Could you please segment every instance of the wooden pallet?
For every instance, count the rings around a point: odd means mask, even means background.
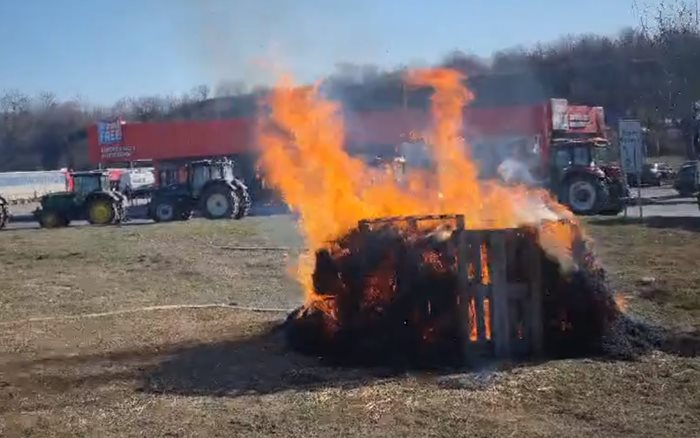
[[[394,217],[360,221],[359,226],[360,231],[368,231],[376,226],[402,224],[410,229],[417,229],[420,221],[440,221],[453,224],[454,230],[450,238],[457,253],[458,288],[455,310],[465,316],[465,329],[476,336],[464,336],[469,344],[465,351],[473,351],[475,355],[492,355],[498,358],[509,358],[526,354],[538,356],[543,352],[542,300],[541,274],[542,270],[541,252],[537,242],[537,230],[531,227],[485,230],[466,230],[464,215],[426,215],[418,216]],[[475,315],[471,318],[467,317],[470,311]],[[482,259],[486,260],[486,265],[482,267]],[[490,318],[490,330],[486,329]]]

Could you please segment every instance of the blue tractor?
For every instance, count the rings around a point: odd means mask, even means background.
[[[209,219],[219,219],[228,218],[241,219],[247,215],[251,206],[251,200],[247,186],[239,179],[234,176],[232,161],[227,159],[208,160],[191,161],[186,167],[186,181],[177,182],[159,188],[153,192],[148,211],[149,217],[157,222],[166,222],[178,220],[188,220],[196,210]]]

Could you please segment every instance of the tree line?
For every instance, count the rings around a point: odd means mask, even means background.
[[[640,118],[651,131],[675,127],[687,137],[692,136],[692,104],[700,99],[700,29],[694,7],[690,2],[678,0],[674,2],[655,2],[653,9],[640,12],[639,26],[623,30],[614,36],[588,35],[564,37],[557,41],[526,48],[509,49],[494,54],[491,59],[483,59],[458,50],[448,54],[439,65],[460,70],[468,76],[467,83],[477,96],[474,105],[530,103],[551,97],[566,98],[575,103],[604,106],[609,119],[628,116]],[[260,97],[267,91],[262,88],[249,90],[239,82],[220,83],[214,90],[202,85],[181,96],[149,96],[122,99],[109,107],[93,107],[77,100],[59,101],[51,92],[30,96],[16,90],[5,90],[0,96],[0,171],[88,167],[85,127],[96,121],[117,116],[136,121],[212,119],[255,115]],[[407,89],[402,79],[405,69],[383,71],[375,66],[340,64],[335,72],[322,84],[328,95],[341,100],[346,108],[357,110],[392,108],[398,106],[427,106],[429,94],[427,90]]]

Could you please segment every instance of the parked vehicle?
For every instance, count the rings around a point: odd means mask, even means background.
[[[627,174],[627,179],[629,187],[637,187],[638,182],[641,182],[641,186],[660,186],[664,177],[664,172],[658,163],[649,163],[643,165],[640,180],[636,173],[631,172]]]
[[[206,218],[211,219],[233,218],[240,219],[248,214],[251,204],[251,199],[246,186],[242,181],[234,177],[233,170],[233,162],[229,160],[198,160],[190,163],[186,168],[186,181],[173,183],[160,188],[153,192],[151,201],[149,205],[149,215],[155,222],[166,222],[176,220],[186,220],[190,218],[194,210],[199,210]]]
[[[37,200],[42,196],[49,193],[69,190],[70,184],[70,176],[66,168],[61,170],[45,171],[29,171],[7,172],[0,173],[0,190],[3,196],[8,203],[20,201],[28,201]]]
[[[692,196],[700,190],[698,183],[697,164],[694,162],[687,162],[681,166],[676,175],[673,186],[676,191],[682,196],[687,197]]]
[[[653,163],[656,167],[660,175],[662,180],[670,181],[675,178],[676,173],[672,167],[668,163],[662,162],[657,163]]]
[[[129,198],[141,197],[146,196],[152,192],[155,186],[155,176],[153,168],[138,168],[134,169],[129,169],[122,172],[119,182],[118,190]]]
[[[55,228],[69,225],[72,220],[87,220],[90,224],[99,225],[118,224],[126,219],[126,198],[118,192],[110,189],[109,179],[107,171],[87,171],[85,172],[71,172],[72,187],[70,191],[53,193],[42,196],[39,207],[33,213],[42,228]]]

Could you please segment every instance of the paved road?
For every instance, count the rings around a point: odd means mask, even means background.
[[[642,188],[641,192],[643,203],[643,216],[648,217],[700,217],[700,209],[695,198],[680,198],[671,187],[651,187],[649,188]],[[39,228],[30,213],[37,207],[36,203],[23,205],[11,206],[12,219],[6,229],[24,229]],[[127,224],[140,225],[153,222],[145,218],[145,205],[139,205],[131,208],[129,215],[131,219]],[[254,205],[251,211],[251,215],[262,216],[287,213],[284,208],[261,205]],[[627,212],[629,216],[638,217],[639,211],[636,206],[629,206]],[[88,225],[86,221],[74,221],[70,226],[83,226]],[[632,188],[632,195],[636,197],[638,189]]]
[[[40,229],[39,225],[34,219],[31,212],[37,208],[39,204],[26,204],[10,206],[11,218],[5,230],[22,229]],[[124,224],[127,226],[148,224],[154,222],[146,217],[146,204],[129,207],[129,220]],[[283,214],[287,214],[288,210],[284,207],[264,205],[253,205],[250,212],[250,216],[266,216]],[[88,221],[73,221],[70,226],[80,227],[89,225]]]
[[[35,221],[31,220],[28,218],[21,217],[9,222],[5,230],[2,231],[13,230],[36,229],[40,229],[39,224]],[[152,221],[147,219],[134,219],[129,221],[124,225],[141,225],[145,224],[152,223]],[[76,227],[89,226],[89,223],[86,221],[74,221],[69,225],[72,227]]]
[[[682,198],[678,196],[676,191],[669,187],[650,187],[648,188],[642,188],[641,192],[643,204],[643,214],[647,217],[700,217],[700,209],[695,198]],[[628,215],[639,216],[639,210],[636,205],[628,207]],[[637,193],[637,188],[632,188],[631,193],[636,199]]]

